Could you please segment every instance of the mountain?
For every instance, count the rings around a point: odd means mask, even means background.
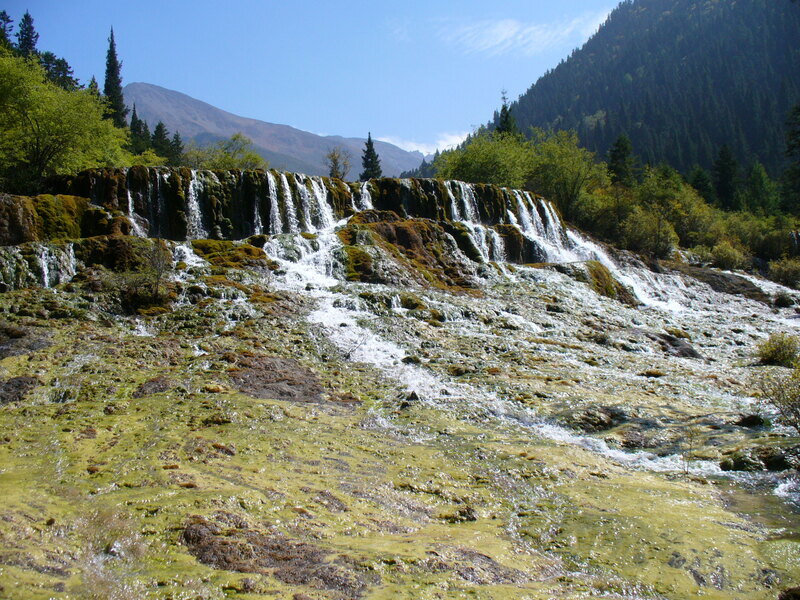
[[[627,132],[643,161],[651,163],[666,162],[686,172],[696,163],[709,168],[722,145],[729,144],[741,164],[758,159],[775,175],[783,168],[784,122],[791,108],[800,98],[800,5],[786,0],[628,0],[619,5],[589,42],[543,76],[510,107],[523,132],[533,127],[577,130],[583,145],[604,155],[620,133]]]
[[[328,170],[325,164],[325,154],[335,146],[345,147],[350,153],[352,165],[349,178],[356,179],[361,170],[361,155],[366,139],[335,136],[320,136],[288,126],[238,116],[176,91],[145,83],[130,83],[123,89],[126,103],[131,108],[135,103],[138,116],[148,122],[151,131],[158,121],[162,121],[171,132],[179,131],[184,141],[194,141],[200,144],[207,143],[241,132],[252,139],[257,149],[270,163],[270,167],[317,175],[327,175]],[[419,152],[408,152],[388,143],[375,141],[375,147],[380,157],[384,175],[395,176],[420,165],[424,156]]]

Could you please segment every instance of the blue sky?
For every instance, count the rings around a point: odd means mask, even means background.
[[[177,90],[236,114],[295,127],[320,134],[365,137],[370,130],[375,138],[426,151],[451,144],[488,119],[499,105],[503,88],[513,100],[588,38],[616,5],[616,0],[461,0],[457,2],[431,0],[363,1],[177,0],[110,2],[106,0],[12,0],[0,4],[15,20],[14,29],[27,8],[40,35],[39,50],[50,50],[68,60],[83,83],[95,75],[102,86],[109,28],[113,25],[120,59],[123,63],[123,83],[146,82]]]

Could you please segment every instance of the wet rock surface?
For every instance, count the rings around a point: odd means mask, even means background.
[[[323,388],[318,378],[312,371],[293,359],[264,356],[243,356],[235,358],[235,365],[228,370],[228,375],[240,391],[257,398],[266,398],[305,402],[322,402]]]
[[[252,530],[239,519],[233,527],[229,524],[220,526],[201,517],[194,517],[185,527],[181,536],[182,541],[200,562],[218,569],[248,573],[267,573],[284,583],[311,587],[334,592],[334,597],[348,599],[360,599],[370,583],[378,583],[380,579],[357,571],[353,559],[345,556],[334,557],[319,547],[309,543],[288,539],[282,536]]]
[[[13,377],[5,381],[0,380],[0,405],[5,404],[18,402],[22,401],[27,393],[36,387],[41,383],[36,377],[26,376]]]
[[[16,400],[0,405],[0,586],[16,598],[401,598],[478,598],[502,600],[693,598],[770,600],[800,584],[795,437],[754,394],[753,377],[781,367],[754,367],[753,348],[771,333],[796,329],[793,311],[717,290],[695,277],[665,267],[656,273],[631,257],[596,253],[597,263],[639,300],[629,304],[610,293],[616,286],[604,273],[550,265],[531,267],[496,260],[499,247],[541,260],[546,249],[558,248],[564,263],[585,264],[590,241],[570,240],[546,205],[516,192],[429,181],[324,187],[336,217],[375,205],[348,225],[325,220],[318,181],[298,176],[286,178],[294,196],[307,198],[295,217],[316,231],[270,233],[268,217],[251,243],[195,244],[167,243],[173,258],[160,280],[162,302],[127,311],[120,305],[120,281],[142,266],[150,241],[96,239],[6,248],[31,274],[25,282],[47,281],[53,289],[11,289],[0,294],[4,354],[0,358],[0,382]],[[191,226],[222,231],[234,207],[249,219],[253,209],[267,208],[270,175],[166,173],[156,181],[146,168],[105,174],[102,187],[85,179],[102,203],[124,212],[128,191],[164,184],[166,197],[186,201],[192,179],[206,186],[196,199],[208,210]],[[465,265],[478,288],[459,287],[447,265]],[[348,265],[378,276],[383,284],[348,276]],[[442,261],[424,243],[450,239]],[[71,250],[77,262],[95,256],[97,265],[67,270]],[[289,225],[286,200],[277,196],[275,217]],[[509,209],[532,226],[500,223]],[[781,290],[748,275],[772,297]],[[472,191],[486,201],[478,206],[465,202]],[[133,208],[143,213],[148,207],[134,194]],[[236,185],[254,186],[236,197]],[[465,218],[474,208],[481,221]]]

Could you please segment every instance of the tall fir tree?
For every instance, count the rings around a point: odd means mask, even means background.
[[[58,57],[50,51],[46,51],[39,55],[39,61],[46,73],[48,80],[67,91],[74,91],[80,88],[80,84],[74,76],[73,70],[66,60]]]
[[[169,160],[171,152],[171,144],[168,131],[163,122],[159,121],[156,126],[151,137],[151,148],[157,155]]]
[[[12,44],[10,36],[11,36],[12,25],[13,21],[6,11],[2,10],[0,13],[0,48],[11,48]]]
[[[800,213],[800,104],[797,104],[790,113],[786,123],[786,142],[785,155],[789,160],[789,164],[783,176],[783,182],[782,205],[783,209],[794,214]]]
[[[100,98],[100,92],[99,85],[95,77],[93,75],[86,89],[93,95]]]
[[[608,159],[608,171],[613,183],[624,185],[630,187],[635,183],[635,161],[633,153],[633,147],[630,139],[627,135],[623,133],[617,139],[609,150]]]
[[[707,171],[698,165],[696,165],[689,176],[688,182],[699,194],[704,200],[710,204],[716,204],[717,200],[716,193],[713,182]]]
[[[516,120],[511,112],[507,96],[504,89],[501,96],[502,102],[502,106],[499,114],[496,128],[496,132],[503,134],[518,134],[519,131]]]
[[[751,167],[748,175],[740,194],[740,205],[741,209],[750,211],[759,214],[769,215],[778,212],[779,206],[779,199],[776,186],[767,173],[764,167],[760,162],[756,161]]]
[[[37,54],[37,46],[39,35],[35,30],[32,17],[28,11],[26,11],[19,23],[19,29],[16,35],[17,39],[17,43],[16,48],[18,53],[23,57],[28,58]]]
[[[168,162],[170,166],[179,166],[181,165],[184,152],[184,145],[180,134],[176,131],[170,142],[170,153],[168,157]]]
[[[367,181],[371,179],[382,177],[382,171],[380,163],[380,159],[374,147],[370,132],[368,136],[362,158],[362,165],[364,170],[360,176],[360,181]]]
[[[714,179],[715,189],[719,205],[723,210],[734,210],[737,206],[738,173],[739,169],[738,164],[729,146],[724,144],[718,154],[713,166]]]
[[[129,148],[132,153],[137,155],[141,154],[151,147],[151,142],[149,129],[146,123],[138,117],[135,104],[134,104],[131,115],[130,124],[130,141]]]
[[[109,45],[107,53],[105,79],[103,92],[107,106],[107,118],[111,119],[116,127],[123,128],[127,127],[126,117],[129,111],[125,105],[122,87],[121,69],[122,63],[118,60],[113,28],[112,27],[109,39]]]

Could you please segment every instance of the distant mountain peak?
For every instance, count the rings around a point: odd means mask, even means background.
[[[127,84],[123,90],[127,106],[132,107],[135,103],[138,117],[148,122],[151,129],[161,120],[171,132],[178,132],[185,141],[194,141],[200,144],[229,137],[235,133],[240,132],[252,139],[257,149],[270,163],[270,167],[315,175],[327,175],[325,156],[334,146],[342,146],[351,153],[353,165],[348,177],[354,179],[358,176],[358,162],[366,139],[334,135],[322,136],[281,124],[276,124],[236,115],[180,92],[155,85],[141,82]],[[395,176],[421,165],[423,157],[420,152],[408,152],[389,143],[374,141],[386,176]]]

